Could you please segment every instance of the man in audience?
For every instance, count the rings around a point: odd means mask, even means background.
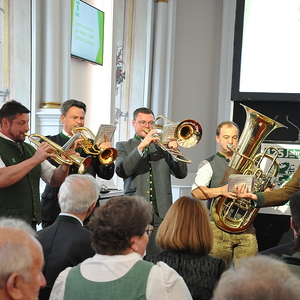
[[[292,195],[289,201],[290,205],[291,214],[290,225],[293,231],[294,237],[295,238],[294,243],[294,247],[291,249],[287,249],[291,251],[291,253],[283,253],[280,259],[281,260],[287,263],[289,267],[292,271],[294,273],[299,277],[300,277],[300,238],[299,234],[300,226],[300,191],[298,191]]]
[[[75,266],[87,258],[93,256],[95,253],[91,246],[91,236],[90,231],[83,227],[83,221],[90,215],[94,208],[99,195],[100,189],[94,177],[88,174],[84,175],[74,174],[68,176],[65,181],[60,187],[58,196],[61,212],[54,223],[38,232],[38,239],[42,245],[45,259],[44,274],[47,281],[47,288],[41,289],[39,299],[44,300],[49,298],[52,287],[59,273],[66,268]]]
[[[16,219],[4,219],[0,219],[0,300],[19,299],[34,300],[38,299],[38,295],[40,287],[44,287],[46,283],[42,270],[44,260],[41,246],[34,236],[34,230],[27,224],[24,221]]]
[[[0,132],[0,216],[9,217],[16,217],[24,220],[35,229],[37,224],[41,222],[41,212],[39,188],[40,178],[47,183],[59,187],[69,173],[69,165],[63,164],[56,168],[49,163],[46,159],[52,157],[56,157],[56,154],[52,153],[53,148],[49,144],[44,142],[36,149],[31,145],[25,142],[26,135],[29,130],[29,110],[19,102],[12,100],[4,104],[0,110],[0,123],[1,127]]]
[[[253,257],[240,259],[235,268],[231,268],[224,272],[214,292],[213,300],[238,300],[242,299],[253,300],[280,300],[284,299],[293,300],[298,300],[300,293],[300,280],[291,272],[286,264],[268,256],[257,255]]]
[[[62,103],[61,110],[61,121],[63,125],[63,129],[59,134],[51,136],[45,136],[62,147],[73,135],[72,130],[75,127],[83,127],[85,122],[86,106],[83,102],[74,99],[70,99]],[[41,197],[42,215],[42,224],[43,228],[52,224],[60,212],[57,195],[59,188],[47,184]],[[97,155],[92,155],[92,161],[86,172],[87,173],[95,177],[97,175],[101,178],[108,180],[112,178],[114,173],[114,163],[107,165],[101,164]],[[78,173],[78,167],[73,164],[70,168],[69,174],[73,174]],[[110,141],[101,142],[101,148],[111,147]],[[88,156],[80,147],[76,151],[83,157]],[[57,164],[52,160],[50,162],[55,165]]]

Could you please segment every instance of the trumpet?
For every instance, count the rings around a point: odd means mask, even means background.
[[[166,120],[171,124],[163,125],[154,125],[154,129],[162,129],[162,132],[156,135],[160,138],[156,143],[165,151],[169,152],[174,158],[180,161],[187,163],[192,163],[192,161],[181,153],[180,150],[176,149],[168,148],[167,145],[169,141],[169,137],[174,137],[178,144],[180,146],[184,148],[189,148],[193,147],[198,144],[202,136],[202,128],[200,124],[196,121],[191,119],[184,120],[180,122],[174,122],[162,115],[160,115],[154,120],[156,121],[161,118]],[[146,128],[144,130],[147,134],[150,130]]]
[[[49,144],[53,149],[48,150],[48,153],[54,154],[57,156],[55,157],[51,157],[56,163],[61,164],[66,164],[70,165],[74,164],[78,166],[78,174],[82,174],[86,171],[90,164],[93,158],[89,157],[84,158],[76,155],[71,155],[67,154],[63,149],[64,145],[62,147],[51,140],[40,134],[35,133],[31,134],[25,133],[29,140],[37,146],[40,146],[41,143],[34,138],[36,137],[40,139]],[[71,140],[72,145],[74,143],[75,139],[71,139],[66,143],[70,143],[70,140]],[[61,157],[63,156],[67,158],[65,158]]]
[[[93,144],[95,143],[95,136],[90,129],[89,129],[85,127],[74,127],[71,132],[74,135],[79,132],[81,133],[81,138],[83,138],[83,141],[79,143],[85,153],[91,155],[98,155],[98,158],[101,164],[106,165],[108,165],[114,162],[118,155],[118,153],[116,149],[111,147],[99,149],[97,145]]]

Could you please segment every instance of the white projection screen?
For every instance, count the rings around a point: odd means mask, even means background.
[[[300,0],[237,0],[234,53],[232,85],[232,100],[257,100],[300,101]]]

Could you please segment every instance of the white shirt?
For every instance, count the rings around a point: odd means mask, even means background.
[[[198,187],[196,186],[204,186],[208,187],[210,183],[211,179],[213,175],[213,171],[211,165],[207,160],[203,160],[199,165],[195,180],[193,184],[192,185],[192,191]]]
[[[42,180],[49,184],[51,183],[51,179],[52,175],[56,168],[56,167],[51,164],[48,160],[46,160],[41,163],[41,176]],[[16,142],[11,139],[7,137],[7,136],[0,132],[0,136],[4,138],[13,142]],[[0,155],[0,168],[2,168],[6,167]]]
[[[192,300],[190,293],[183,279],[178,273],[163,262],[159,262],[151,268],[148,279],[146,291],[146,296],[147,300],[184,300],[188,299]],[[96,282],[106,282],[118,279],[126,274],[133,266],[138,261],[143,259],[137,252],[125,255],[116,255],[110,256],[97,254],[91,258],[87,259],[81,263],[80,269],[82,276],[88,280]],[[49,299],[52,300],[63,300],[66,278],[71,269],[70,267],[62,271],[56,280]]]

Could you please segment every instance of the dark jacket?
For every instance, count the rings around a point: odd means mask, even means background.
[[[144,259],[150,262],[157,263],[158,261],[162,261],[177,271],[177,272],[184,280],[187,285],[192,296],[194,300],[207,300],[212,298],[214,288],[220,277],[223,272],[226,268],[224,261],[222,259],[211,257],[213,256],[207,255],[195,254],[179,252],[170,252],[164,251],[160,253],[148,256],[146,255]]]

